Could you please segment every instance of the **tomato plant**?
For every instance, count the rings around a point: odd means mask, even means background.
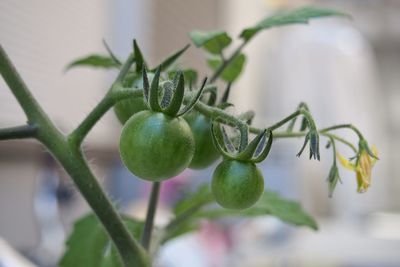
[[[297,156],[301,155],[308,144],[310,158],[320,160],[320,137],[328,138],[327,148],[332,148],[333,162],[328,178],[330,196],[340,179],[336,161],[336,143],[340,142],[350,148],[356,155],[349,160],[339,157],[343,164],[356,172],[359,192],[365,192],[371,184],[371,170],[377,158],[377,152],[371,148],[359,130],[351,124],[341,124],[322,129],[318,129],[308,107],[303,103],[291,114],[265,128],[258,128],[250,124],[255,113],[251,110],[237,116],[231,114],[224,109],[228,104],[218,105],[200,100],[203,92],[211,86],[218,92],[219,81],[232,85],[236,81],[245,65],[246,59],[242,49],[260,32],[278,26],[307,23],[310,19],[331,16],[347,17],[346,14],[325,8],[306,7],[287,12],[282,12],[266,18],[242,31],[239,37],[241,44],[229,54],[225,49],[232,44],[232,37],[222,31],[203,32],[194,30],[189,36],[196,46],[205,49],[212,72],[210,79],[205,78],[200,86],[196,86],[197,72],[191,69],[182,70],[173,64],[187,49],[187,45],[161,62],[157,68],[149,68],[135,39],[133,43],[133,51],[123,64],[106,45],[109,56],[92,55],[72,62],[68,67],[85,66],[119,69],[119,74],[104,97],[81,123],[72,132],[65,134],[59,130],[35,99],[1,46],[0,51],[0,72],[26,114],[28,124],[0,129],[0,140],[34,138],[45,146],[69,174],[95,214],[79,220],[67,244],[67,250],[60,263],[60,267],[96,267],[101,266],[150,267],[153,253],[150,244],[161,181],[173,177],[187,168],[199,169],[209,166],[222,154],[223,161],[214,170],[211,187],[201,187],[198,191],[183,199],[173,209],[174,218],[160,230],[153,246],[157,248],[172,238],[197,228],[199,218],[215,218],[232,215],[251,216],[273,215],[291,224],[317,229],[315,221],[301,209],[300,204],[280,198],[276,193],[265,191],[263,175],[256,165],[267,158],[274,138],[304,138],[304,143]],[[145,221],[134,220],[121,214],[112,203],[93,174],[82,149],[82,143],[97,122],[113,107],[123,127],[120,139],[120,155],[126,167],[140,178],[151,181],[152,187]],[[351,129],[358,137],[358,146],[331,132],[340,129]],[[295,122],[298,117],[302,117],[302,126],[295,131]],[[221,206],[232,210],[228,211],[210,204],[215,200]],[[184,72],[191,77],[185,84]],[[281,130],[288,122],[289,128]],[[226,94],[220,98],[226,99]]]

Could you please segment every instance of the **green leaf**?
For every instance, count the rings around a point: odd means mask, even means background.
[[[221,75],[221,77],[224,81],[228,82],[232,82],[236,80],[239,76],[241,73],[246,60],[246,59],[245,55],[241,53],[234,58],[224,70]],[[222,63],[222,59],[218,57],[213,57],[209,59],[208,58],[207,62],[210,67],[214,70],[218,69],[221,65]]]
[[[196,214],[196,217],[203,218],[214,219],[229,216],[239,216],[252,217],[270,215],[278,218],[287,223],[299,226],[306,226],[316,230],[318,229],[317,224],[313,218],[302,209],[299,203],[282,198],[277,193],[266,191],[261,198],[253,207],[240,211],[231,210],[219,208],[214,208],[207,210],[201,211]]]
[[[200,220],[197,220],[192,218],[188,218],[188,219],[179,224],[178,226],[168,230],[164,235],[161,242],[163,244],[171,240],[181,236],[188,233],[193,232],[198,230],[200,226]]]
[[[115,249],[102,225],[94,214],[88,214],[77,221],[71,234],[66,243],[67,247],[66,251],[59,263],[59,267],[124,267]],[[135,238],[139,238],[141,232],[143,227],[143,223],[124,216],[122,217],[129,231]]]
[[[267,29],[274,27],[286,25],[291,24],[307,24],[310,19],[333,16],[351,17],[344,13],[335,10],[323,8],[314,7],[310,6],[299,8],[292,11],[281,12],[274,15],[266,18],[258,23],[254,26],[246,29],[241,32],[240,37],[247,41],[251,39],[255,34],[262,30]]]
[[[189,33],[189,36],[194,43],[197,47],[203,47],[209,52],[213,54],[220,54],[224,48],[226,48],[232,41],[232,39],[226,32],[222,31],[214,31],[210,32],[198,31],[193,31]]]
[[[199,207],[201,207],[212,202],[214,199],[209,189],[209,185],[205,184],[200,186],[199,186],[196,192],[187,192],[185,197],[175,205],[174,209],[174,213],[177,217],[178,216],[187,211]]]
[[[176,204],[173,210],[176,218],[167,226],[165,235],[163,238],[163,244],[169,240],[177,237],[184,234],[197,230],[199,226],[199,220],[194,216],[200,209],[209,204],[213,203],[214,199],[211,193],[208,185],[204,184],[204,185],[199,186],[195,192],[185,192],[184,197],[178,202]]]
[[[108,69],[109,68],[113,68],[118,67],[118,65],[111,57],[102,55],[94,54],[95,55],[91,55],[75,60],[66,66],[66,70],[68,70],[74,67],[83,66],[89,67],[104,68]]]
[[[184,199],[178,202],[174,208],[174,213],[177,219],[173,220],[167,227],[163,243],[179,236],[198,229],[200,219],[216,219],[224,217],[244,217],[273,216],[278,218],[287,223],[298,226],[306,226],[317,231],[318,227],[314,219],[302,209],[299,203],[282,198],[276,192],[265,192],[259,201],[252,207],[241,211],[225,209],[213,206],[207,209],[208,205],[214,203],[214,198],[208,185],[201,185],[195,193],[188,193]]]

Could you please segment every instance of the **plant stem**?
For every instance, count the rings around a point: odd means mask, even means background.
[[[0,44],[0,71],[5,81],[8,85],[22,108],[28,119],[28,124],[31,124],[37,120],[42,120],[44,112],[37,104],[34,98],[28,90],[25,84],[12,64],[5,52],[2,46]]]
[[[239,55],[241,51],[247,43],[247,41],[243,41],[243,43],[230,55],[228,59],[224,60],[223,61],[222,63],[217,69],[211,77],[209,81],[209,83],[214,83],[219,77],[228,65],[235,59],[237,55]]]
[[[125,267],[134,267],[138,266],[145,267],[150,267],[149,260],[144,250],[136,240],[131,235],[123,222],[121,217],[108,198],[98,182],[89,168],[83,155],[79,149],[72,148],[66,141],[66,146],[60,146],[61,141],[54,140],[54,147],[50,150],[59,161],[72,178],[79,190],[85,198],[103,225],[117,248]],[[51,144],[46,144],[47,147],[51,147]]]
[[[329,138],[333,138],[333,139],[346,145],[352,149],[353,151],[353,152],[357,153],[357,148],[351,143],[343,138],[336,135],[324,132],[320,133],[320,134]]]
[[[272,131],[282,126],[286,123],[293,119],[294,118],[302,114],[300,110],[297,110],[285,118],[278,122],[272,125],[267,128],[267,131]]]
[[[354,131],[357,135],[360,140],[363,140],[364,138],[362,134],[354,125],[350,124],[339,124],[341,125],[336,125],[326,128],[320,130],[320,132],[327,132],[333,130],[339,129],[348,128]]]
[[[118,84],[115,84],[104,97],[90,113],[80,124],[69,136],[71,143],[78,147],[79,147],[84,139],[90,131],[94,126],[109,109],[113,107],[116,102],[122,98],[127,94],[131,97],[137,97],[142,96],[142,90],[135,89],[129,88],[124,88]]]
[[[231,115],[218,108],[209,106],[205,104],[200,101],[198,101],[194,107],[195,109],[204,115],[205,115],[216,120],[222,121],[222,122],[234,127],[238,128],[240,132],[240,142],[239,151],[243,151],[247,145],[248,141],[248,126],[246,122],[239,119],[234,116]]]
[[[141,238],[141,243],[143,247],[147,250],[149,250],[151,238],[152,231],[154,223],[154,219],[157,207],[159,196],[160,189],[161,185],[161,182],[153,182],[152,188],[149,200],[145,223]]]
[[[135,59],[134,55],[135,54],[131,53],[126,61],[122,66],[120,71],[115,81],[110,88],[105,96],[84,120],[68,137],[71,142],[74,146],[79,147],[84,139],[88,133],[103,115],[119,100],[115,95],[119,90],[123,91],[121,83],[123,79],[129,71]],[[134,98],[135,94],[129,94]]]
[[[123,222],[120,216],[114,208],[92,173],[81,151],[67,140],[65,136],[56,128],[34,98],[21,78],[1,46],[0,47],[0,72],[27,116],[30,124],[34,124],[39,127],[35,136],[53,155],[60,163],[71,177],[78,188],[101,222],[116,246],[125,267],[147,267],[150,265],[146,253],[137,241],[133,239]]]
[[[97,105],[90,113],[68,137],[70,141],[71,144],[76,147],[80,147],[81,144],[86,136],[93,127],[104,114],[112,107],[114,103],[108,93]]]
[[[111,58],[116,64],[119,68],[122,64],[121,61],[118,59],[112,51],[105,39],[103,39],[103,44],[105,47],[108,53]]]
[[[37,125],[23,125],[21,126],[20,126],[5,128],[0,129],[0,140],[16,139],[31,138],[35,137],[37,133],[38,129]]]
[[[255,116],[255,112],[251,110],[247,111],[239,115],[238,118],[244,121],[248,122],[252,120]]]
[[[221,121],[229,125],[234,127],[238,125],[244,124],[243,130],[247,126],[243,121],[233,116],[218,108],[209,106],[199,101],[194,107],[197,111],[210,118]],[[142,89],[119,88],[113,95],[115,99],[119,101],[125,99],[142,95]],[[320,135],[325,136],[329,138],[331,137],[337,141],[349,146],[352,150],[356,152],[357,150],[353,144],[339,136],[332,134],[328,133],[329,130],[332,130],[331,127],[319,130]],[[278,128],[297,116],[304,113],[303,109],[299,109],[282,120],[272,125],[267,128],[273,130]],[[296,132],[287,131],[283,132],[274,132],[274,138],[287,138],[302,137],[306,135],[306,132]],[[248,129],[250,133],[259,134],[265,129],[262,129],[250,126]],[[339,127],[334,125],[334,129],[337,129]],[[306,115],[311,116],[307,111]],[[186,98],[190,99],[191,95]],[[344,128],[341,125],[339,128]]]
[[[353,144],[339,136],[325,132],[320,132],[319,131],[320,135],[330,138],[331,138],[348,146],[355,152],[357,152],[357,150],[355,146]],[[274,132],[274,138],[288,138],[303,137],[308,133],[304,132]]]
[[[134,53],[130,53],[130,54],[127,59],[122,66],[120,71],[118,75],[114,84],[122,83],[122,81],[126,75],[129,71],[131,67],[135,60],[135,58]]]

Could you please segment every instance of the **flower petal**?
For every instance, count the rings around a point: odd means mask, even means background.
[[[355,165],[338,153],[337,152],[337,156],[342,166],[348,169],[353,171],[357,169],[356,168]]]
[[[372,145],[371,148],[372,151],[376,158],[377,157],[378,157],[378,150],[376,146],[374,145]],[[372,165],[374,165],[376,163],[377,159],[375,158],[372,158]]]

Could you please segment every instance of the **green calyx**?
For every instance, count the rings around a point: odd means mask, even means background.
[[[304,150],[307,144],[309,143],[309,159],[315,158],[314,159],[320,160],[319,143],[319,135],[317,131],[315,130],[310,130],[305,137],[305,139],[302,147],[299,152],[298,151],[297,157],[300,157]]]
[[[361,139],[359,142],[359,148],[358,155],[360,155],[360,153],[364,150],[373,158],[377,159],[375,160],[379,160],[379,159],[372,151],[369,145],[368,146],[368,142],[364,139]]]
[[[272,131],[264,130],[259,134],[250,142],[246,141],[247,145],[241,150],[242,144],[235,145],[232,139],[228,135],[224,127],[219,124],[220,123],[214,121],[212,124],[212,134],[213,140],[215,145],[219,151],[225,158],[244,162],[259,163],[266,159],[270,151],[272,145],[273,139]],[[239,138],[241,143],[243,141],[242,138]]]
[[[183,115],[192,109],[202,95],[207,79],[204,80],[201,86],[185,106],[184,104],[185,86],[184,74],[180,70],[174,76],[172,81],[168,80],[160,83],[161,65],[156,69],[153,80],[150,85],[145,65],[143,65],[142,76],[143,74],[143,85],[144,99],[151,111],[160,112],[172,117],[178,117]]]

